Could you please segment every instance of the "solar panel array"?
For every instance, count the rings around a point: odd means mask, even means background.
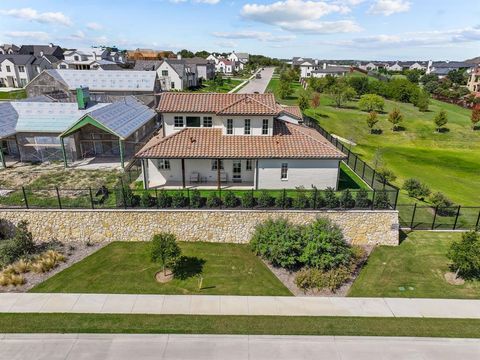
[[[153,92],[155,87],[156,72],[148,71],[113,70],[105,71],[83,71],[63,69],[56,70],[47,70],[53,77],[65,83],[70,91],[80,87],[88,87],[94,91],[136,91]]]

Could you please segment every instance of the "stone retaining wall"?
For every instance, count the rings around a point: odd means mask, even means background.
[[[282,210],[273,211],[237,210],[10,210],[0,211],[0,219],[4,219],[12,226],[23,220],[27,221],[35,239],[45,241],[54,238],[62,242],[77,241],[140,241],[151,240],[152,234],[164,231],[174,233],[183,241],[197,241],[243,243],[249,242],[255,226],[269,218],[286,218],[294,224],[308,224],[318,217],[329,218],[341,227],[347,240],[354,244],[369,244],[398,245],[399,241],[398,211],[310,211]]]

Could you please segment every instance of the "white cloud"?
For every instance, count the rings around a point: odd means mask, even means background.
[[[10,31],[12,32],[7,32],[6,31],[5,36],[12,38],[21,39],[30,39],[37,40],[43,42],[47,42],[51,39],[50,35],[45,32],[39,31]]]
[[[91,23],[87,23],[86,27],[91,30],[98,31],[98,30],[102,30],[103,28],[104,27],[100,24],[93,22],[89,22]]]
[[[241,12],[241,16],[246,19],[279,27],[284,30],[302,33],[314,33],[318,34],[327,33],[336,33],[355,32],[361,30],[360,26],[353,20],[319,21],[321,18],[331,14],[347,14],[352,10],[343,2],[333,2],[302,0],[284,0],[265,5],[261,4],[248,4],[244,5]]]
[[[297,37],[293,35],[273,35],[269,32],[253,31],[237,31],[235,32],[214,32],[211,34],[218,38],[233,39],[255,39],[260,41],[275,42],[281,42],[293,40]]]
[[[79,30],[72,34],[70,35],[70,39],[75,40],[82,40],[86,38],[86,36],[84,32],[80,30]]]
[[[34,9],[30,8],[19,8],[21,9],[0,10],[0,14],[5,15],[36,22],[43,23],[61,24],[67,26],[71,26],[72,22],[69,17],[60,12],[45,12],[41,13]]]
[[[405,12],[409,10],[411,5],[410,1],[400,0],[378,0],[369,8],[369,13],[374,14],[379,14],[389,16],[396,13]]]
[[[226,49],[231,49],[237,47],[237,43],[233,41],[220,41],[222,42],[217,42],[216,45],[221,48]]]

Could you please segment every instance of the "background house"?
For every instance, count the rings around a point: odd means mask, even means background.
[[[27,95],[31,97],[42,95],[48,95],[60,101],[64,101],[71,102],[76,100],[76,90],[80,87],[88,87],[90,90],[90,95],[93,101],[102,102],[112,102],[119,98],[132,95],[135,96],[146,104],[154,106],[155,102],[155,94],[160,91],[160,85],[158,81],[157,73],[153,71],[128,71],[124,70],[98,71],[84,71],[57,69],[53,69],[44,71],[30,82],[26,87]]]
[[[64,59],[56,66],[60,69],[91,70],[121,70],[117,63],[111,60],[111,52],[106,49],[96,48],[89,48],[85,49],[80,49],[68,50],[64,52]]]
[[[18,53],[18,52],[20,48],[17,46],[13,44],[3,44],[1,45],[0,46],[0,54],[13,54]]]
[[[37,57],[41,57],[46,56],[54,57],[58,60],[63,60],[63,51],[61,47],[51,43],[47,45],[22,45],[18,51],[19,54],[26,55],[33,55]]]
[[[196,73],[197,82],[200,80],[212,80],[215,76],[215,62],[210,60],[205,59],[198,57],[192,58],[185,58],[186,64],[190,66],[190,69]]]
[[[45,69],[51,69],[52,65],[45,57],[36,57],[32,55],[9,54],[0,55],[0,86],[9,87],[24,87],[36,76]]]
[[[235,69],[235,64],[233,61],[225,59],[220,59],[216,65],[215,66],[215,71],[218,73],[229,75],[233,74],[233,73]]]
[[[471,73],[467,86],[469,90],[476,93],[480,93],[480,66],[479,66]]]

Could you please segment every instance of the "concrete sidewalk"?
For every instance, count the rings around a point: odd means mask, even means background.
[[[334,316],[381,317],[471,318],[480,320],[480,300],[427,299],[373,298],[308,297],[227,296],[185,295],[134,295],[112,294],[10,293],[1,293],[0,298],[0,312],[21,313],[31,312],[50,313],[103,313],[126,314],[176,314],[199,315],[269,315],[292,316]]]
[[[250,360],[276,360],[311,359],[319,360],[406,359],[429,359],[433,360],[448,359],[478,359],[480,355],[480,340],[476,339],[408,338],[363,337],[265,336],[186,335],[117,335],[91,334],[87,335],[65,334],[0,334],[0,360],[25,359],[31,360],[42,359],[62,359],[67,360],[82,359],[97,360],[104,359],[119,360],[168,359],[223,360],[227,359]]]

